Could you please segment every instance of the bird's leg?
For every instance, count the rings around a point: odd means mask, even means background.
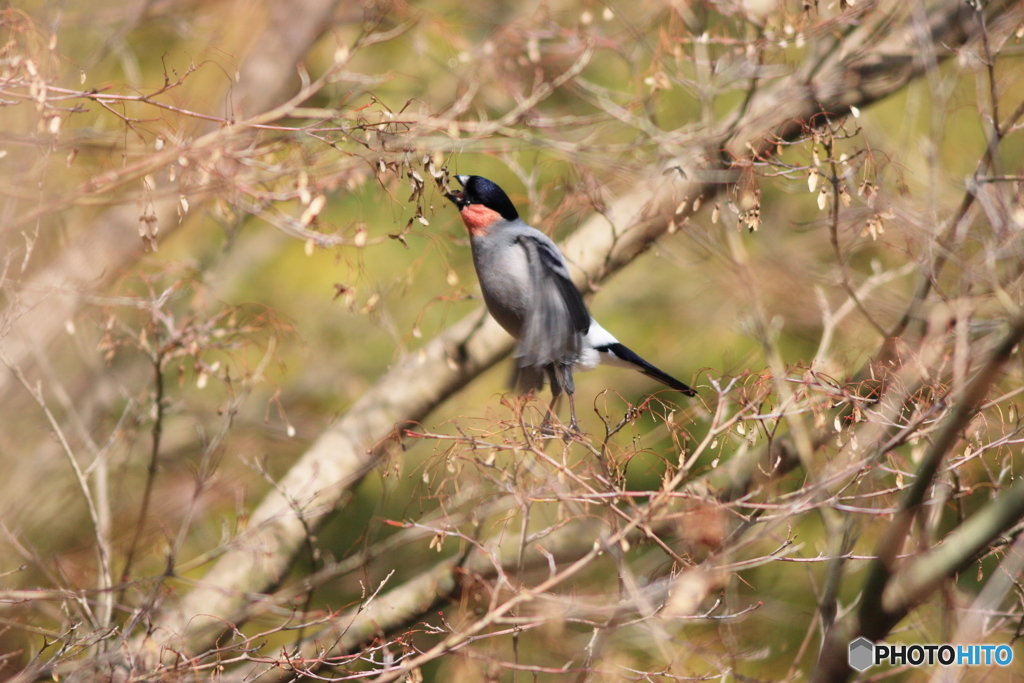
[[[575,388],[572,374],[573,364],[563,364],[559,363],[556,370],[561,373],[559,389],[565,392],[568,396],[570,408],[571,420],[566,436],[566,440],[581,433],[578,424],[575,410],[574,397],[574,392]]]
[[[574,392],[568,390],[567,394],[570,408],[571,418],[569,429],[570,433],[580,434],[581,430],[579,428],[575,411],[574,398]]]
[[[552,426],[552,418],[555,414],[557,402],[562,392],[562,387],[553,365],[547,368],[552,393],[552,397],[545,417],[540,429],[542,434],[554,436],[555,432]]]

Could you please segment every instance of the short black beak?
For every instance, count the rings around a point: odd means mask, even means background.
[[[455,191],[446,194],[445,196],[455,204],[460,210],[471,202],[468,202],[463,191]],[[454,177],[464,188],[469,179],[469,175],[455,175]]]
[[[461,210],[467,203],[465,199],[464,193],[461,191],[456,191],[454,192],[450,192],[445,195],[452,202]]]

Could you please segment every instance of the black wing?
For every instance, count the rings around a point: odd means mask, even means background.
[[[554,244],[533,236],[521,235],[516,240],[527,253],[530,274],[532,299],[517,346],[516,354],[519,367],[544,367],[554,364],[569,367],[578,359],[582,345],[582,338],[590,328],[590,317],[582,298],[572,281],[562,258]]]

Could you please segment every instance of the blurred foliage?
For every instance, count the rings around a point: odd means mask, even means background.
[[[316,439],[385,373],[481,304],[465,232],[443,192],[450,173],[473,173],[498,181],[531,224],[561,240],[597,213],[615,225],[612,201],[653,177],[680,150],[709,135],[756,90],[790,74],[822,44],[885,12],[905,16],[888,3],[453,2],[336,3],[327,27],[275,79],[275,91],[247,87],[262,51],[273,58],[287,32],[278,17],[304,9],[289,2],[30,2],[0,6],[0,304],[0,348],[12,370],[0,389],[0,625],[0,677],[58,678],[55,667],[115,650],[106,637],[135,637],[247,529],[250,512]],[[987,62],[976,44],[950,58],[936,45],[924,78],[844,120],[807,120],[803,134],[747,164],[737,188],[710,198],[626,269],[587,293],[594,316],[643,356],[701,389],[692,403],[636,374],[603,368],[577,378],[577,404],[590,445],[535,445],[521,427],[543,418],[544,397],[523,403],[508,393],[506,361],[446,400],[344,498],[327,524],[311,532],[281,589],[418,527],[425,533],[258,616],[238,631],[267,644],[227,673],[269,662],[337,613],[496,536],[521,548],[507,576],[465,577],[457,597],[410,620],[407,630],[374,633],[364,658],[322,667],[336,677],[412,656],[483,614],[514,591],[508,575],[532,587],[554,575],[555,559],[525,563],[525,550],[577,520],[605,520],[604,542],[678,475],[678,497],[650,535],[603,548],[602,557],[475,643],[416,672],[428,680],[673,680],[724,677],[793,681],[810,675],[824,639],[821,604],[835,555],[848,557],[836,598],[841,616],[856,610],[868,564],[943,417],[1020,307],[1023,144],[1018,120],[993,144],[994,111],[1008,117],[1024,98],[1019,30],[1002,30]],[[907,554],[924,551],[992,501],[1018,477],[1021,362],[1016,356],[945,462]],[[841,483],[837,468],[858,453],[857,424],[884,419],[862,400],[878,376],[860,373],[916,295],[915,275],[932,279],[933,293],[917,317],[931,326],[900,360],[926,368],[898,420],[920,419],[918,431]],[[681,487],[791,435],[793,405],[802,424],[836,432],[814,449],[816,465],[772,479],[769,464],[738,503]],[[894,630],[893,640],[946,643],[1021,529],[1019,524]],[[693,609],[676,619],[655,616],[662,604],[618,611],[635,593],[673,577],[680,596],[693,567],[712,566]],[[1014,644],[1022,592],[1016,583],[978,637]],[[948,246],[937,238],[968,192],[979,199]],[[69,459],[75,459],[99,505],[90,512]],[[891,671],[885,678],[923,680],[926,670]],[[143,681],[162,675],[154,669],[130,674]],[[930,273],[939,252],[952,265]],[[591,485],[616,493],[588,498]]]

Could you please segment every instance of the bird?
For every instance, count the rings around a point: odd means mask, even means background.
[[[477,175],[454,175],[463,189],[449,192],[445,195],[458,209],[469,236],[473,260],[485,304],[490,314],[516,341],[512,385],[522,393],[542,389],[546,377],[551,387],[552,399],[544,425],[548,424],[557,400],[564,393],[568,396],[571,417],[569,431],[580,433],[575,409],[573,372],[593,369],[600,363],[634,369],[688,396],[697,396],[694,389],[651,364],[623,344],[591,317],[581,295],[571,279],[566,260],[558,247],[547,235],[523,221],[506,193],[493,181]]]

